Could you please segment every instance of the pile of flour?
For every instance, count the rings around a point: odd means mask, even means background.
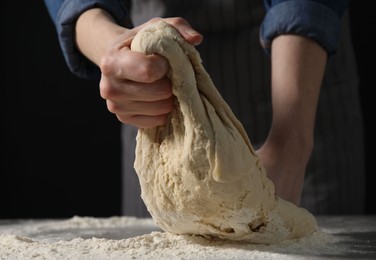
[[[161,231],[154,223],[152,219],[139,219],[131,217],[94,218],[76,216],[70,219],[33,222],[24,222],[16,224],[0,226],[0,259],[62,259],[66,260],[71,259],[175,259],[289,259],[304,259],[308,257],[346,255],[348,249],[341,246],[339,238],[321,230],[301,239],[285,241],[277,244],[269,245],[253,244],[217,239],[209,240],[200,236],[176,235]]]

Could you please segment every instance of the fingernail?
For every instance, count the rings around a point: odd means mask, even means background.
[[[189,29],[185,30],[186,33],[191,36],[197,36],[197,35],[201,36],[201,34],[196,31],[192,29]]]

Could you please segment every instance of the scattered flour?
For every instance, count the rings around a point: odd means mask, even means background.
[[[210,240],[201,236],[177,235],[161,231],[154,223],[152,219],[139,219],[130,217],[93,218],[76,216],[67,220],[56,220],[31,222],[25,222],[17,224],[0,226],[0,259],[8,260],[19,259],[76,259],[163,259],[259,259],[311,259],[323,256],[345,256],[349,250],[340,244],[339,238],[321,230],[301,239],[285,241],[277,244],[270,245],[254,244],[218,239]]]

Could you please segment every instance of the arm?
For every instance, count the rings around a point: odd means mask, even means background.
[[[55,24],[61,47],[68,66],[71,72],[81,77],[100,79],[100,94],[106,100],[109,111],[114,113],[121,122],[130,124],[140,127],[153,127],[164,123],[173,106],[172,92],[170,82],[165,76],[168,69],[168,65],[164,58],[154,55],[146,56],[139,53],[131,52],[129,48],[132,38],[144,25],[132,29],[128,9],[130,1],[122,0],[45,0],[45,4],[52,19]],[[191,28],[187,22],[180,18],[167,18],[166,21],[174,25],[187,41],[193,44],[199,44],[203,37]],[[153,19],[148,22],[155,22],[159,19]]]
[[[327,57],[325,50],[312,40],[304,37],[293,35],[283,35],[278,37],[273,40],[271,57],[272,61],[272,102],[273,116],[271,129],[267,139],[263,146],[257,151],[269,177],[275,185],[276,194],[285,199],[298,205],[303,184],[305,171],[306,166],[310,157],[313,146],[313,135],[316,109],[318,97]]]
[[[93,8],[101,8],[110,14],[119,25],[132,27],[129,17],[129,1],[125,0],[48,0],[44,0],[45,5],[55,26],[60,46],[68,67],[75,75],[85,78],[94,78],[99,79],[100,75],[100,71],[97,66],[88,59],[76,48],[75,41],[75,28],[76,22],[79,16],[86,11]]]
[[[291,1],[276,0],[272,1],[265,1],[268,11],[261,29],[261,42],[266,51],[271,55],[272,69],[272,102],[273,116],[271,128],[266,141],[261,148],[257,151],[269,177],[275,185],[276,194],[285,199],[299,205],[300,198],[304,180],[305,170],[313,148],[314,140],[313,135],[316,110],[320,88],[328,56],[334,55],[336,48],[336,43],[339,31],[339,20],[344,11],[347,1]]]

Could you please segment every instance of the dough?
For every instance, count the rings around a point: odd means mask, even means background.
[[[144,28],[136,35],[130,49],[148,54],[158,54],[163,56],[169,61],[170,70],[168,75],[172,82],[175,99],[175,109],[171,114],[167,124],[163,126],[150,129],[139,129],[137,136],[135,167],[140,182],[143,199],[156,224],[166,231],[177,234],[193,234],[235,240],[243,240],[254,243],[273,243],[288,239],[298,238],[309,234],[317,229],[316,219],[308,211],[282,199],[275,195],[273,183],[267,178],[264,170],[241,123],[236,118],[227,104],[216,89],[210,77],[202,65],[200,55],[194,47],[186,42],[174,28],[163,21]]]

